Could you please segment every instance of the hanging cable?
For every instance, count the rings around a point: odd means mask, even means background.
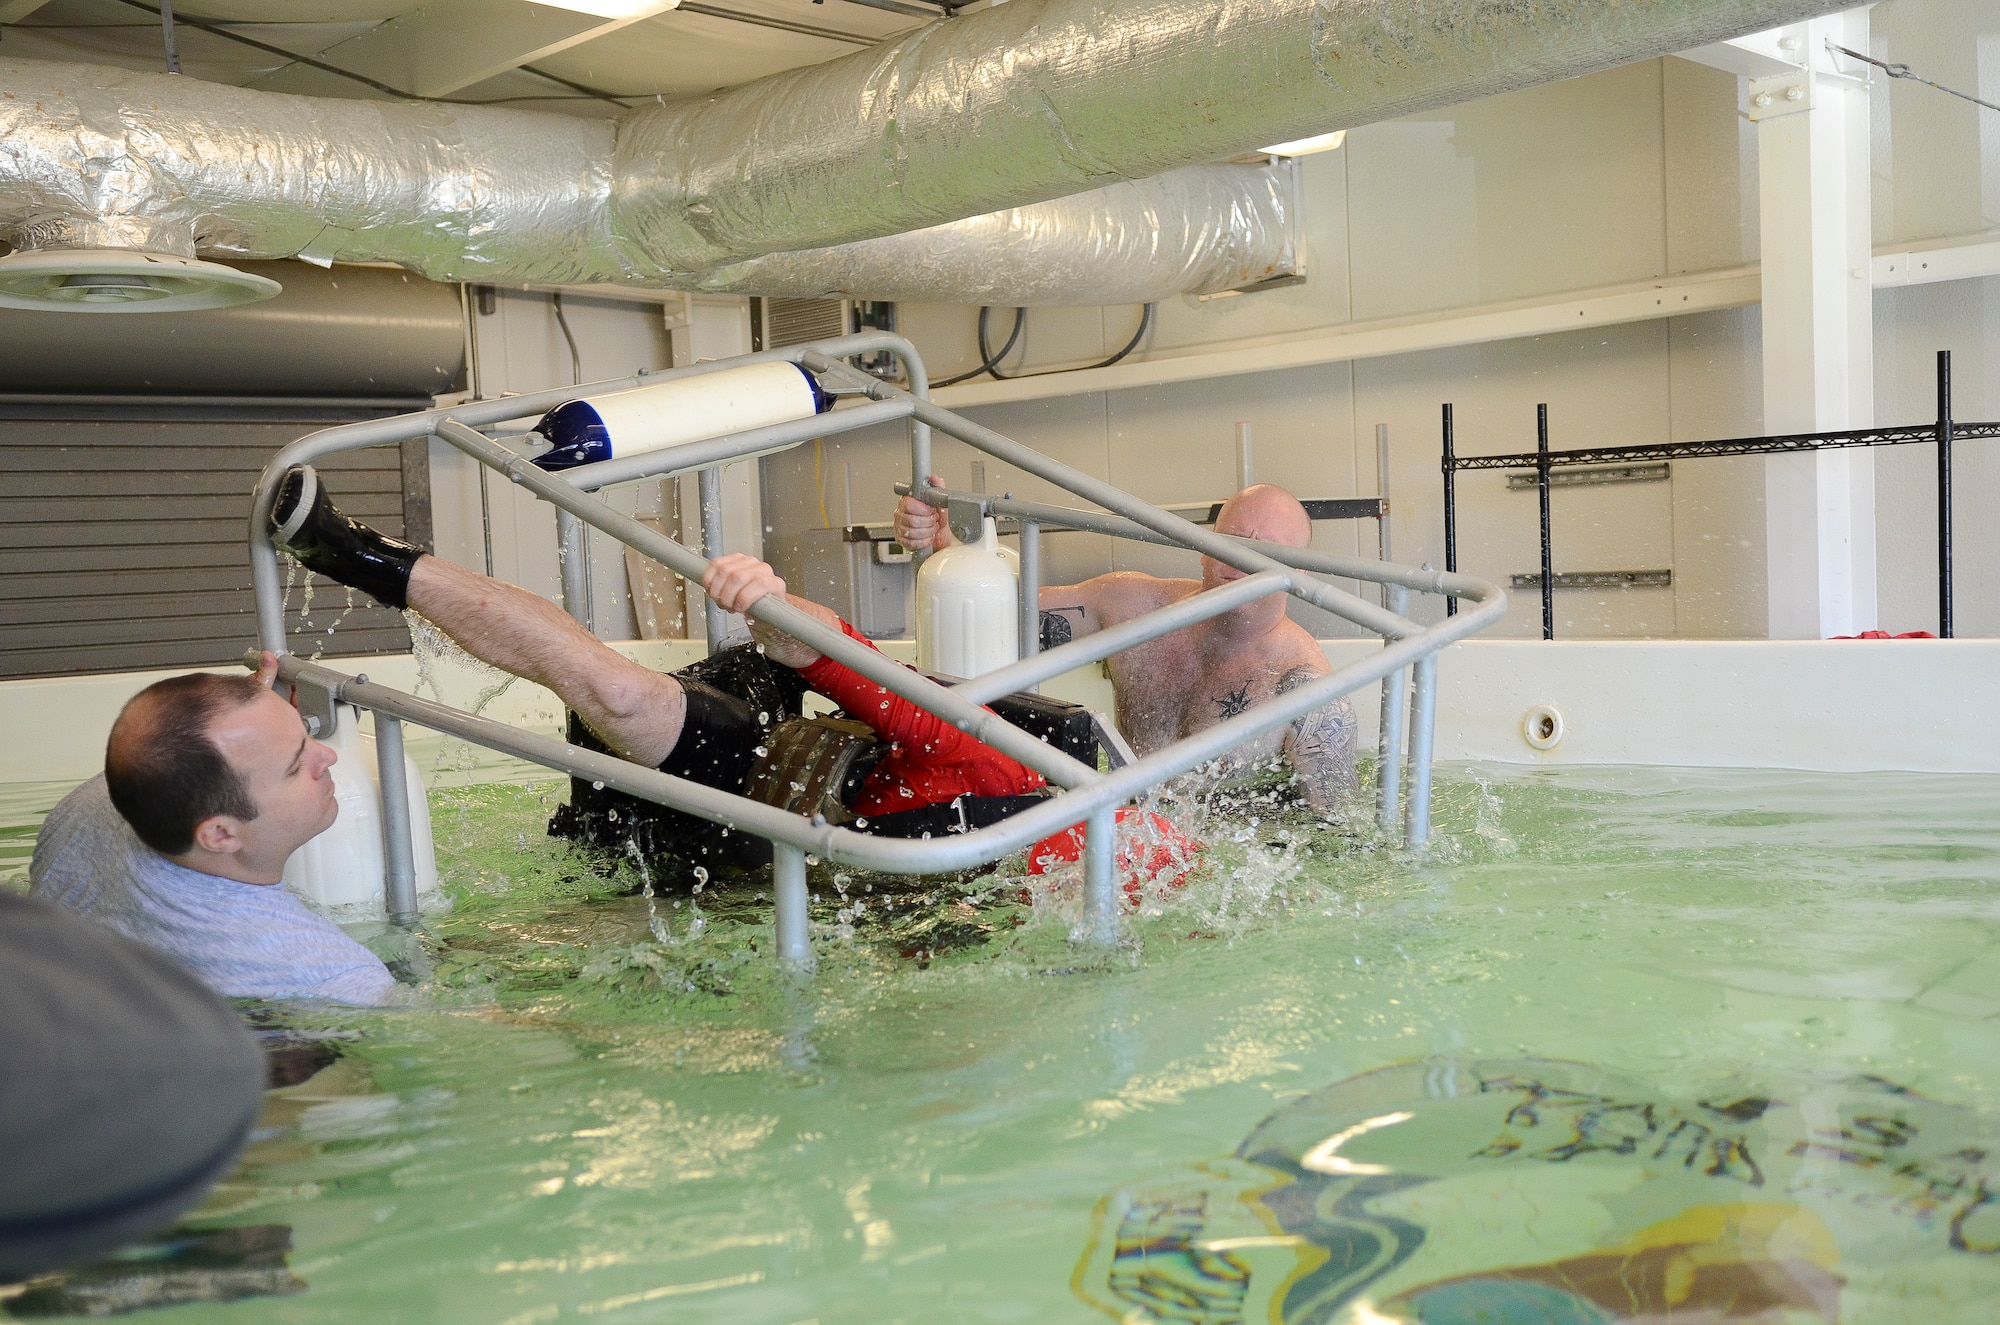
[[[1827,45],[1832,50],[1882,70],[1891,78],[1915,81],[1990,110],[2000,112],[2000,106],[1944,85],[1913,72],[1908,64],[1885,62],[1829,41]]]
[[[577,343],[567,319],[561,291],[554,291],[550,297],[556,319],[568,346],[572,370],[572,385],[581,385],[580,357]]]
[[[167,69],[169,73],[179,75],[182,71],[175,30],[175,23],[171,0],[161,0],[160,14]]]
[[[997,366],[1012,349],[1024,326],[1025,309],[1017,309],[1014,329],[1007,342],[996,355],[988,350],[988,308],[981,307],[978,342],[984,362],[976,370],[934,385],[948,386],[985,373],[1003,381],[1107,368],[1120,362],[1137,349],[1147,335],[1156,307],[1153,302],[1143,306],[1139,325],[1130,340],[1114,354],[1096,363],[1031,373],[1000,373]]]
[[[955,385],[988,373],[994,373],[996,366],[1014,347],[1022,333],[1025,321],[1025,308],[1016,308],[1013,328],[1006,342],[997,354],[988,350],[988,323],[990,308],[982,305],[979,313],[978,328],[978,345],[982,360],[977,368],[931,385],[933,389]]]

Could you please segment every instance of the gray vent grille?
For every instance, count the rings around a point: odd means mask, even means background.
[[[256,641],[245,534],[248,495],[260,470],[275,450],[318,425],[296,422],[10,418],[0,415],[0,678],[228,664]],[[377,448],[328,458],[320,467],[344,511],[388,531],[429,544],[428,470],[422,449]],[[410,644],[402,616],[360,597],[348,612],[346,589],[314,577],[307,611],[303,582],[292,589],[287,622],[294,651],[339,656],[406,650]]]

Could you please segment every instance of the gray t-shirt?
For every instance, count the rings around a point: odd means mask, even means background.
[[[79,787],[50,811],[38,835],[30,869],[31,895],[98,921],[181,962],[221,996],[276,999],[324,999],[364,1006],[399,1001],[399,986],[382,961],[329,920],[316,914],[282,885],[256,885],[202,873],[173,862],[141,843],[110,802],[102,774]]]

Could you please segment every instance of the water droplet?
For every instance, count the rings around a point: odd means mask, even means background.
[[[857,817],[855,821],[855,828],[860,829],[865,828],[868,820],[864,817]]]
[[[814,855],[808,854],[804,858],[804,862],[808,867],[816,866],[820,863],[819,859]]]
[[[768,756],[768,748],[764,746],[756,746],[753,751],[754,755],[761,758]]]
[[[760,711],[758,715],[758,721],[760,725],[768,725],[770,722],[770,714],[766,711]]]
[[[592,784],[593,789],[596,790],[601,791],[605,789],[605,782],[601,781],[594,781]]]

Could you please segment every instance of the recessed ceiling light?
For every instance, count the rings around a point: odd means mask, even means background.
[[[1344,143],[1346,133],[1345,129],[1259,149],[1265,153],[1273,156],[1296,157],[1339,149]]]
[[[609,19],[638,19],[677,8],[680,0],[540,0],[544,5]]]
[[[135,250],[83,249],[24,250],[0,259],[0,307],[45,311],[107,313],[180,312],[236,306],[271,298],[283,289],[276,281],[215,263]]]

